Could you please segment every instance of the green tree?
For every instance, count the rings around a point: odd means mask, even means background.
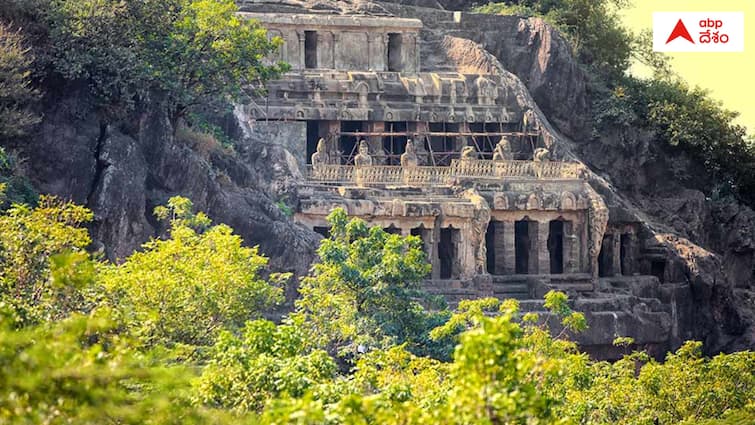
[[[129,325],[148,345],[167,344],[210,345],[222,329],[240,329],[247,320],[259,317],[265,310],[282,299],[280,284],[289,278],[289,274],[273,274],[270,279],[279,286],[272,286],[259,275],[269,260],[258,254],[258,248],[243,247],[241,238],[225,225],[211,225],[210,220],[203,213],[193,214],[191,202],[185,198],[175,197],[170,199],[168,206],[155,209],[158,217],[171,219],[170,238],[165,240],[155,239],[144,244],[143,251],[134,253],[119,265],[102,265],[97,280],[107,291],[112,304],[130,315]]]
[[[266,33],[258,24],[236,15],[237,8],[233,0],[153,0],[131,1],[101,0],[52,0],[46,13],[56,70],[68,79],[88,81],[108,106],[126,106],[153,93],[166,100],[174,124],[197,106],[207,107],[238,98],[246,87],[261,89],[263,81],[286,69],[283,64],[266,64],[264,59],[281,45],[281,39],[268,40]]]
[[[38,98],[38,94],[31,84],[31,70],[34,60],[29,48],[25,46],[25,40],[20,30],[14,30],[8,25],[0,21],[0,140],[7,139],[24,135],[32,125],[36,124],[40,121],[40,117],[31,111],[30,107]]]
[[[264,406],[276,398],[285,397],[300,398],[309,390],[316,391],[317,386],[335,378],[337,370],[336,362],[323,350],[312,348],[303,327],[296,323],[286,323],[277,326],[272,322],[264,320],[256,320],[246,324],[239,337],[228,331],[223,331],[213,349],[212,357],[204,369],[198,385],[198,401],[211,406],[228,408],[238,412],[261,411]]]
[[[296,303],[296,314],[302,317],[302,322],[322,347],[327,347],[329,352],[344,355],[351,355],[387,344],[409,342],[410,349],[419,348],[418,342],[427,340],[428,331],[448,318],[444,313],[428,313],[419,302],[428,297],[421,289],[421,283],[430,270],[423,251],[421,238],[413,236],[404,237],[387,233],[379,227],[370,227],[361,219],[349,219],[343,209],[336,209],[327,217],[331,227],[331,237],[323,240],[318,251],[319,261],[313,267],[313,273],[302,280],[299,291],[301,296]]]
[[[489,3],[476,9],[484,13],[515,14],[526,16],[540,16],[560,30],[571,43],[580,61],[611,77],[620,77],[629,66],[633,36],[631,32],[622,26],[618,10],[629,5],[627,0],[508,0],[503,2]]]
[[[65,280],[61,274],[50,273],[52,268],[66,263],[76,265],[83,274],[89,269],[87,256],[83,250],[90,242],[87,230],[81,226],[92,219],[92,213],[83,207],[48,196],[42,196],[37,207],[16,204],[0,216],[0,300],[5,302],[14,309],[22,325],[42,320],[49,320],[60,318],[81,307],[84,300],[78,288],[69,284],[83,282],[79,280]]]
[[[193,406],[189,397],[192,377],[191,370],[183,365],[170,365],[158,352],[137,352],[138,344],[118,332],[120,328],[107,309],[97,310],[89,317],[76,314],[61,321],[15,329],[13,314],[0,302],[0,414],[0,422],[8,425],[51,424],[219,424],[244,423],[249,419],[219,411]]]

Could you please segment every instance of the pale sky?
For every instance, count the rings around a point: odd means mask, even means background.
[[[745,51],[734,53],[709,52],[701,53],[670,53],[674,69],[692,86],[696,85],[710,90],[712,97],[723,102],[724,107],[741,113],[737,122],[748,127],[748,133],[755,134],[755,28],[749,24],[755,17],[755,0],[633,0],[633,5],[622,12],[625,25],[636,32],[645,28],[652,29],[652,13],[667,11],[741,11],[745,13]]]

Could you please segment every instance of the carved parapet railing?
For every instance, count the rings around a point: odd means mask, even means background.
[[[325,165],[307,168],[307,179],[313,182],[325,184],[356,184],[361,186],[380,185],[413,185],[417,186],[440,185],[451,185],[459,179],[479,178],[486,179],[518,178],[531,179],[577,179],[581,177],[582,166],[578,163],[558,162],[509,161],[476,160],[453,160],[451,166],[446,167],[430,166],[417,166],[409,167],[378,165],[369,166]]]
[[[307,171],[307,177],[309,180],[327,183],[352,182],[355,180],[354,167],[337,165],[322,165],[315,167],[309,167]]]

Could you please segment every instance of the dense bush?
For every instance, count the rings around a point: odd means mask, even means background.
[[[567,336],[586,328],[585,316],[570,309],[565,293],[551,292],[546,295],[544,316],[519,312],[517,301],[490,299],[461,302],[456,314],[443,316],[435,330],[409,322],[427,313],[411,299],[422,294],[414,287],[427,270],[417,238],[388,235],[338,211],[331,216],[332,236],[321,243],[321,261],[310,276],[304,304],[278,324],[265,320],[241,321],[258,317],[276,290],[257,277],[264,260],[221,225],[211,226],[205,215],[192,213],[190,201],[176,197],[157,213],[172,220],[170,238],[152,242],[118,267],[89,258],[80,248],[88,239],[79,225],[91,216],[84,208],[43,198],[37,208],[15,206],[0,216],[0,240],[3,244],[2,273],[4,280],[0,302],[0,421],[12,424],[78,423],[166,424],[175,423],[423,424],[576,423],[592,424],[719,423],[747,423],[755,419],[755,353],[747,352],[704,358],[699,343],[688,343],[660,364],[639,351],[613,364],[591,361]],[[432,352],[429,341],[445,341],[446,361],[412,353]],[[211,346],[199,355],[186,355],[195,344]],[[553,337],[547,325],[557,320],[563,331]],[[26,316],[42,307],[32,323]],[[41,290],[45,297],[28,298]],[[18,298],[18,287],[27,295]],[[350,348],[357,340],[363,347]]]
[[[31,73],[34,59],[29,47],[25,45],[25,40],[21,30],[13,28],[0,20],[0,141],[25,134],[31,126],[39,122],[40,117],[30,110],[31,104],[37,100],[38,94],[31,84]]]

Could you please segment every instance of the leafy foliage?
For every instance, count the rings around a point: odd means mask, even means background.
[[[0,341],[0,422],[11,425],[76,423],[81,424],[111,423],[128,424],[227,424],[242,421],[226,413],[192,405],[188,396],[191,374],[185,366],[167,364],[158,353],[143,353],[135,349],[136,345],[127,337],[118,333],[119,328],[107,309],[100,310],[90,316],[74,315],[64,320],[15,330],[11,316],[0,303]]]
[[[469,424],[525,423],[714,424],[750,423],[755,417],[755,353],[747,352],[703,358],[699,343],[689,342],[660,364],[643,353],[631,353],[615,363],[593,362],[568,337],[586,326],[585,316],[570,309],[567,295],[551,291],[545,297],[546,314],[521,313],[515,300],[485,299],[461,302],[455,314],[436,316],[439,326],[422,339],[430,323],[407,320],[432,317],[407,297],[427,270],[416,238],[388,235],[338,211],[330,216],[333,238],[322,241],[320,267],[313,270],[303,304],[279,324],[256,318],[267,301],[279,294],[257,276],[264,261],[252,248],[243,248],[227,226],[214,225],[185,198],[173,198],[155,213],[171,222],[169,239],[152,241],[119,266],[92,260],[81,248],[89,241],[80,225],[92,216],[86,209],[43,196],[38,207],[15,206],[0,216],[3,290],[0,302],[0,422],[14,424],[73,423],[176,424],[294,423],[303,424],[339,423]],[[422,353],[433,353],[430,340],[455,346],[451,359],[439,360]],[[206,356],[186,356],[181,344],[208,344]],[[14,297],[16,287],[46,295],[39,298]],[[338,350],[363,341],[363,350]]]
[[[187,198],[173,197],[167,207],[159,207],[155,213],[161,218],[171,218],[170,239],[149,241],[143,247],[143,251],[135,253],[120,265],[103,265],[97,280],[107,289],[114,304],[125,306],[134,314],[129,324],[149,344],[172,344],[211,345],[220,329],[238,329],[249,319],[257,317],[267,308],[281,300],[281,289],[270,285],[258,275],[268,260],[259,254],[257,248],[243,248],[241,238],[225,225],[212,225],[205,214],[192,214],[192,204]],[[275,275],[271,278],[279,283],[286,279],[288,275]]]
[[[24,37],[20,30],[14,30],[9,26],[0,21],[0,140],[24,135],[30,127],[40,121],[40,117],[31,111],[30,106],[38,98],[38,94],[31,84],[31,71],[34,59],[29,48],[25,46]]]
[[[49,196],[42,196],[37,207],[33,208],[27,205],[16,204],[0,217],[0,299],[13,309],[22,324],[60,318],[77,309],[83,301],[78,287],[63,285],[56,275],[50,273],[57,263],[67,261],[78,261],[74,256],[81,252],[90,242],[87,230],[79,227],[92,219],[92,213],[84,208]],[[55,255],[68,255],[66,258]]]
[[[378,227],[369,228],[362,219],[349,219],[343,209],[336,209],[327,217],[331,227],[331,237],[322,241],[318,253],[320,261],[314,265],[312,275],[303,279],[299,290],[302,297],[296,302],[297,312],[313,337],[330,351],[343,355],[349,355],[394,342],[407,342],[413,347],[425,336],[442,315],[427,313],[419,302],[424,296],[420,289],[421,280],[431,271],[425,258],[420,237],[389,234]]]
[[[618,11],[629,4],[625,0],[508,0],[500,3],[490,3],[476,9],[483,13],[514,14],[525,16],[540,16],[560,30],[568,38],[581,61],[602,73],[613,76],[621,76],[629,65],[632,43],[632,33],[622,26]]]
[[[174,122],[199,105],[204,107],[241,96],[243,88],[249,86],[261,88],[261,82],[285,69],[285,64],[266,65],[263,58],[280,46],[280,39],[268,40],[265,29],[236,15],[237,8],[233,0],[147,0],[130,2],[107,0],[50,0],[45,18],[49,27],[55,69],[68,79],[87,81],[107,105],[122,107],[144,98],[150,93],[158,93],[166,102]]]

